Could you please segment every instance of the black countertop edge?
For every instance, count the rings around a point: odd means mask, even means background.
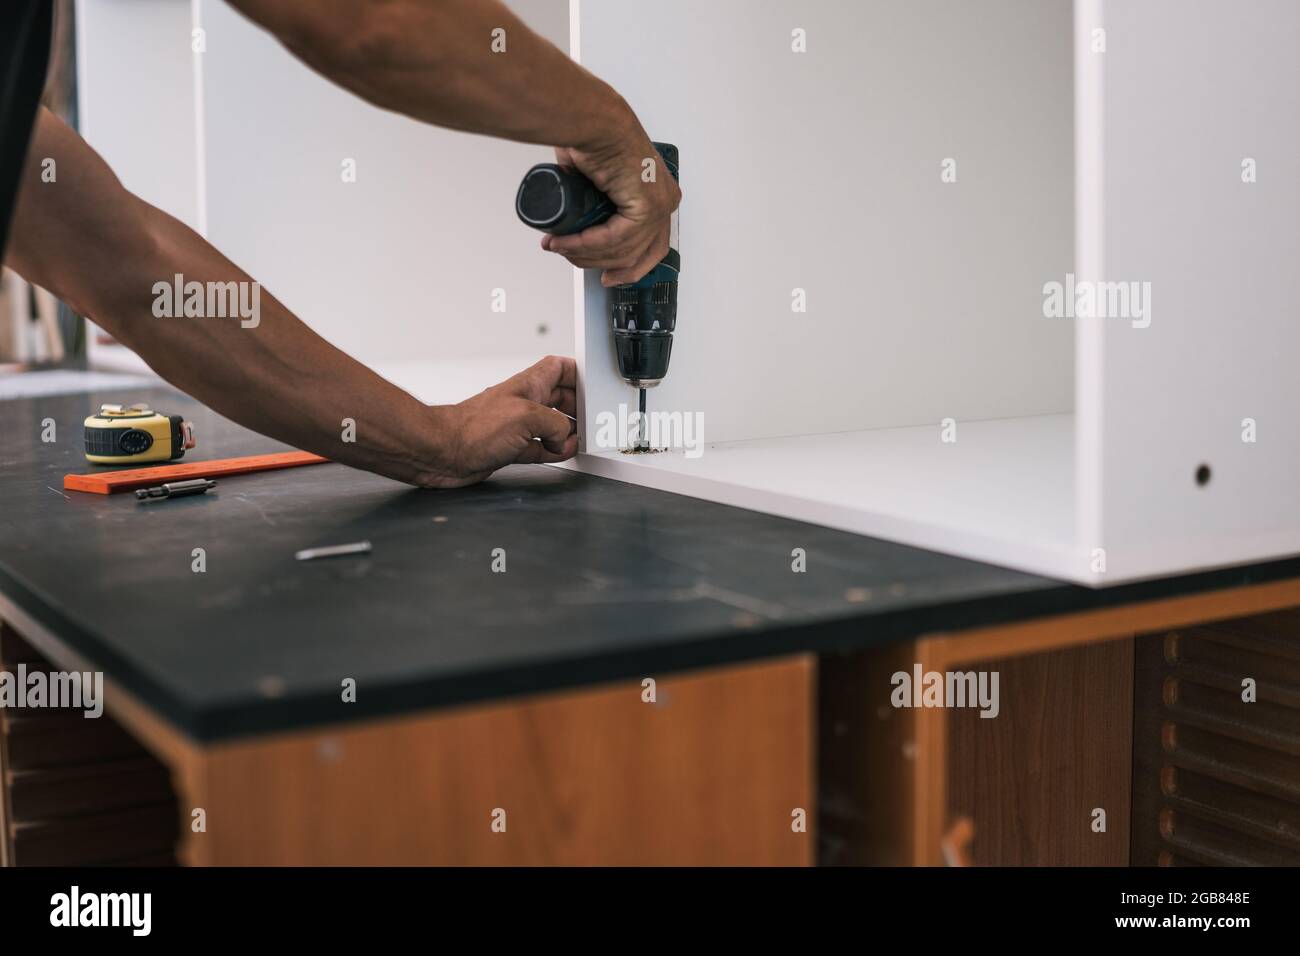
[[[947,633],[1265,583],[1300,577],[1300,557],[1096,589],[1069,584],[947,603],[897,607],[887,611],[857,613],[827,620],[784,625],[778,622],[737,633],[735,629],[670,646],[637,646],[580,657],[533,662],[486,671],[444,675],[402,683],[385,683],[381,691],[359,688],[357,702],[344,705],[337,691],[280,699],[251,699],[196,713],[98,640],[0,567],[0,592],[77,656],[104,672],[107,679],[152,709],[194,742],[205,744],[252,736],[425,712],[448,707],[485,704],[523,696],[580,689],[594,685],[725,665],[738,665],[802,653],[825,654],[846,653],[931,634]]]

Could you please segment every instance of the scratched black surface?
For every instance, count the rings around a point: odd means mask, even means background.
[[[80,453],[81,420],[103,401],[141,400],[196,421],[200,445],[186,461],[284,450],[282,445],[235,425],[178,393],[162,389],[128,395],[96,394],[5,401],[0,453],[0,591],[58,641],[200,741],[414,710],[804,651],[835,652],[942,629],[956,629],[1178,592],[1300,575],[1300,561],[1279,562],[1098,591],[842,532],[542,466],[513,466],[476,488],[424,492],[332,463],[223,480],[208,496],[140,506],[131,495],[101,496],[62,492],[63,474],[91,470]],[[364,540],[373,542],[372,555],[298,563],[292,555],[300,548]],[[807,573],[791,572],[791,550],[807,550]],[[44,418],[57,421],[57,443],[39,440]],[[357,680],[357,702],[341,702],[341,681]],[[206,551],[206,573],[191,571],[193,548]],[[490,570],[495,548],[506,550],[507,572]]]

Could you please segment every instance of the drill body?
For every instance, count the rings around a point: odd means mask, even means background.
[[[619,373],[628,384],[643,390],[659,384],[668,372],[676,320],[680,255],[678,247],[677,212],[673,213],[670,250],[653,269],[635,283],[617,286],[610,290],[610,316]],[[617,211],[612,202],[583,175],[555,164],[538,164],[525,175],[516,198],[516,213],[525,224],[557,236],[575,233],[605,221]],[[679,179],[678,148],[667,143],[654,143],[673,179]]]

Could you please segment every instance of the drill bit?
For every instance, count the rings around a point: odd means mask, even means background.
[[[151,501],[198,494],[204,494],[218,483],[214,480],[200,478],[189,480],[165,483],[155,487],[141,488],[135,491],[136,498],[141,501]]]
[[[646,450],[649,446],[648,438],[646,404],[647,406],[647,391],[644,387],[639,390],[639,410],[638,431],[639,435],[637,446],[638,450]]]

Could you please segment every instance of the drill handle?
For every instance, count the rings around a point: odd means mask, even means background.
[[[577,171],[552,163],[534,165],[523,178],[516,196],[516,212],[521,221],[532,227],[554,235],[567,235],[579,232],[608,220],[617,210],[613,202],[586,177]],[[655,142],[655,146],[674,179],[678,178],[678,151],[675,145]]]
[[[516,211],[519,218],[529,226],[554,235],[566,235],[576,233],[608,220],[616,211],[614,203],[585,176],[571,169],[552,163],[534,165],[524,177],[517,194]]]

